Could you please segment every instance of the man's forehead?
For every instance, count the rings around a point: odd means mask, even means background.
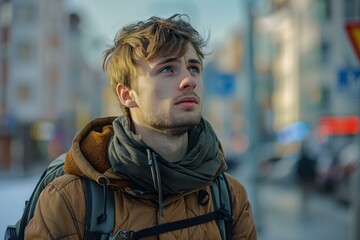
[[[183,55],[170,54],[165,56],[161,56],[157,57],[151,61],[150,62],[154,64],[158,64],[164,62],[173,61],[177,61],[183,59],[186,61],[184,62],[197,62],[202,63],[202,60],[198,55],[194,47],[190,44],[185,54]]]
[[[184,57],[185,57],[186,60],[193,59],[191,60],[196,60],[202,63],[202,60],[196,51],[192,44],[188,44],[189,46],[187,51]]]

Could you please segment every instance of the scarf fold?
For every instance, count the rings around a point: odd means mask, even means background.
[[[162,190],[165,195],[177,194],[185,191],[202,187],[209,184],[217,175],[226,170],[226,165],[221,145],[209,123],[205,120],[201,119],[200,123],[189,130],[189,142],[188,151],[185,157],[179,163],[173,163],[166,160],[159,156],[157,158],[158,166],[161,177],[161,184]],[[124,178],[129,179],[146,190],[151,192],[156,193],[150,168],[148,164],[148,156],[147,151],[149,148],[130,128],[130,124],[129,119],[125,116],[120,116],[113,121],[114,135],[110,142],[108,151],[110,163],[117,174]]]

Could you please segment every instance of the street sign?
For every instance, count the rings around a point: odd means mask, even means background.
[[[355,135],[359,133],[360,133],[360,117],[359,117],[355,115],[343,115],[341,116],[322,116],[320,120],[319,119],[318,127],[320,131],[323,135]]]
[[[215,95],[225,97],[230,97],[234,95],[235,91],[235,81],[236,77],[235,74],[231,74],[215,71],[217,70],[208,70],[204,75],[205,86],[207,93],[211,95]]]
[[[337,81],[338,86],[338,90],[345,95],[349,97],[353,97],[358,98],[360,97],[360,68],[343,68],[345,69],[340,69],[338,72],[338,83]]]
[[[357,57],[360,62],[360,22],[347,22],[345,26],[346,31],[348,35],[350,41],[353,47]]]

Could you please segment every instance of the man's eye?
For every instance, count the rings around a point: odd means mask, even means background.
[[[200,68],[196,66],[191,66],[188,68],[189,72],[194,73],[200,73]]]
[[[172,68],[169,66],[163,68],[159,71],[162,73],[166,73],[173,72]]]

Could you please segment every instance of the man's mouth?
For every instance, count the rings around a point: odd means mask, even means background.
[[[199,101],[199,99],[197,97],[193,96],[185,96],[187,97],[182,97],[176,101],[175,105],[186,106],[190,107],[193,106],[197,105]]]

